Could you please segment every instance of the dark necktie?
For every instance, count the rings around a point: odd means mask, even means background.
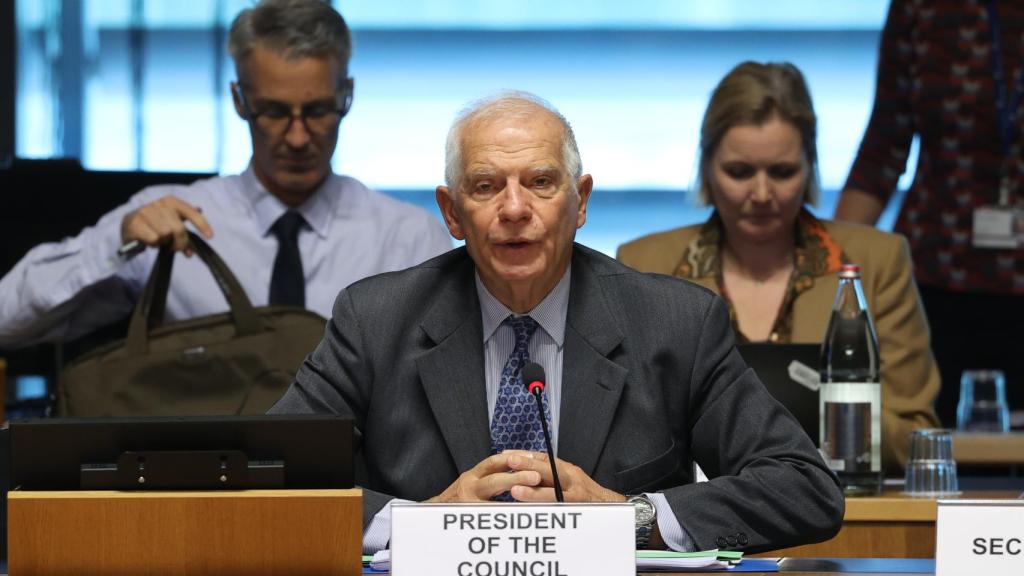
[[[516,449],[543,452],[545,447],[540,418],[533,399],[524,386],[521,375],[522,368],[530,361],[528,345],[539,324],[529,316],[509,316],[504,322],[512,327],[515,335],[514,347],[503,369],[497,393],[491,428],[492,452],[497,453],[509,449]],[[509,492],[505,492],[493,497],[491,500],[509,502],[514,501]],[[542,395],[542,402],[546,421],[551,419],[546,395]]]
[[[515,345],[504,367],[499,385],[491,427],[492,449],[495,453],[508,449],[516,449],[536,451],[546,451],[540,418],[535,402],[522,382],[521,371],[524,365],[530,362],[528,346],[531,339],[538,326],[537,322],[529,316],[510,317],[504,323],[511,325],[515,334]],[[542,399],[546,420],[550,418],[546,394]]]
[[[269,305],[288,305],[300,307],[305,307],[305,284],[301,257],[298,245],[298,234],[305,220],[298,212],[288,211],[275,222],[271,229],[278,240],[279,245],[271,279],[269,297]]]

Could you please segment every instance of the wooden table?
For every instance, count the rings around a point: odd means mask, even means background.
[[[803,576],[837,576],[870,574],[874,576],[904,576],[909,574],[930,575],[934,574],[934,562],[930,560],[861,559],[784,558],[779,564],[779,572],[749,572],[741,574],[756,576],[773,576],[780,573],[799,573]],[[638,576],[693,576],[701,574],[720,576],[729,572],[718,571],[704,573],[696,572],[674,573],[662,572],[638,573]],[[0,576],[8,576],[5,566],[0,562]]]
[[[882,495],[875,497],[847,498],[843,527],[838,535],[826,542],[783,549],[759,555],[764,557],[863,558],[935,558],[935,525],[937,510],[937,500],[933,498],[913,498],[896,491],[888,491]],[[1020,494],[1015,491],[974,491],[961,494],[960,499],[1015,499]]]
[[[752,575],[769,575],[781,573],[799,573],[803,576],[828,575],[833,576],[859,574],[871,574],[875,576],[888,576],[914,574],[934,575],[934,561],[930,559],[843,558],[783,558],[779,563],[779,572],[747,572]],[[640,573],[640,576],[668,576],[673,573],[658,572],[660,573]],[[723,571],[702,573],[722,575]]]
[[[955,459],[958,465],[991,465],[996,466],[1019,465],[1024,464],[1024,432],[1012,432],[1003,434],[975,433],[954,433],[953,438]]]

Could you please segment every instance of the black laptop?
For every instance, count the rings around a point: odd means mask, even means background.
[[[13,420],[10,425],[11,489],[52,490],[106,489],[155,489],[352,488],[354,479],[353,459],[355,436],[352,418],[322,415],[227,416],[208,416],[141,418]]]
[[[745,361],[756,373],[769,392],[792,413],[816,446],[819,446],[819,393],[798,381],[801,377],[793,378],[790,371],[812,377],[817,374],[819,364],[821,344],[790,344],[744,343],[736,347]]]

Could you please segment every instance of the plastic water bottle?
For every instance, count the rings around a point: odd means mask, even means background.
[[[842,481],[846,495],[870,495],[881,493],[881,428],[880,423],[881,401],[877,336],[861,287],[859,265],[843,265],[839,273],[839,284],[821,354],[821,383],[819,407],[821,451],[828,465]]]

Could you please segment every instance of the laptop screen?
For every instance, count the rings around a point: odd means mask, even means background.
[[[32,490],[145,489],[348,488],[353,486],[354,427],[352,419],[338,416],[293,415],[289,416],[207,416],[140,418],[13,420],[10,426],[11,466],[11,487]]]
[[[821,344],[790,344],[744,343],[736,346],[739,352],[748,365],[752,368],[766,388],[797,420],[817,447],[819,443],[819,394],[816,388],[812,390],[806,383],[801,383],[800,373],[813,375],[818,372]]]

